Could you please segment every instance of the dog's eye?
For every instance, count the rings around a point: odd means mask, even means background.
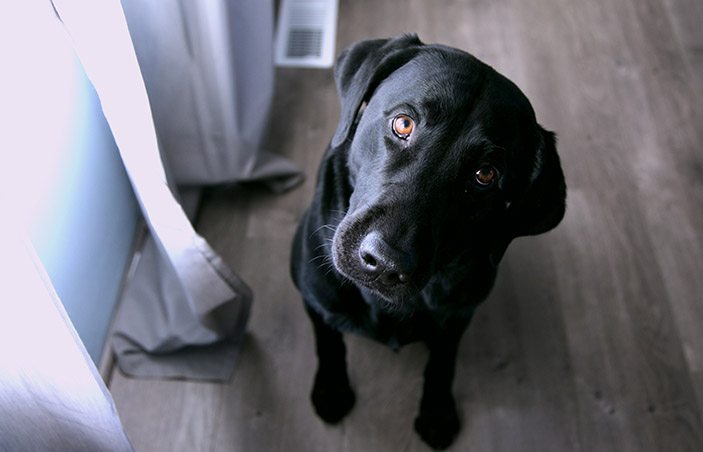
[[[396,136],[402,139],[406,140],[411,134],[414,128],[414,123],[413,119],[409,116],[404,114],[399,114],[393,119],[392,126],[393,131]]]
[[[487,187],[493,184],[497,180],[498,176],[498,172],[493,166],[489,165],[483,165],[476,171],[475,175],[475,179],[478,184],[483,187]]]

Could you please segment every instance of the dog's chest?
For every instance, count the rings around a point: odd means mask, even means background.
[[[350,290],[337,303],[323,307],[325,320],[329,325],[343,332],[350,332],[371,338],[392,348],[397,349],[406,344],[422,340],[427,336],[428,332],[436,328],[435,320],[429,311],[421,308],[401,310],[387,305],[375,295],[357,290]]]

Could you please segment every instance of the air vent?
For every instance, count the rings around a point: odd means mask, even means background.
[[[275,46],[275,61],[278,66],[313,67],[325,68],[333,65],[334,60],[338,4],[338,0],[282,0],[280,5]]]

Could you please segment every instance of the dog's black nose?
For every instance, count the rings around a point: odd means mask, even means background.
[[[359,253],[360,265],[364,272],[373,277],[385,286],[393,286],[407,283],[415,269],[415,263],[413,258],[405,253],[397,250],[387,244],[379,232],[373,231],[362,240],[359,249]]]

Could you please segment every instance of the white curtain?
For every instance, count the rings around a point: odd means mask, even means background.
[[[34,218],[38,192],[33,185],[39,182],[37,165],[47,165],[46,149],[48,136],[54,139],[61,136],[62,118],[55,116],[51,88],[68,84],[48,82],[52,78],[66,77],[65,71],[51,72],[48,68],[56,69],[66,62],[63,42],[49,46],[47,40],[66,38],[48,0],[0,3],[0,54],[5,65],[0,76],[0,130],[0,202],[5,212],[0,224],[0,366],[0,452],[131,451],[132,447],[124,432],[112,398],[70,321],[29,239],[28,225]],[[40,110],[42,106],[51,112],[48,116]],[[54,119],[55,123],[47,121],[47,117]]]
[[[261,150],[273,87],[273,68],[271,60],[272,18],[271,1],[124,0],[126,20],[118,0],[52,0],[58,15],[72,37],[78,55],[97,92],[150,231],[116,319],[113,343],[119,366],[127,375],[222,380],[231,375],[253,297],[250,290],[194,230],[177,198],[176,188],[266,178],[274,189],[285,190],[301,181],[297,169],[284,159]]]
[[[41,451],[131,451],[132,447],[124,432],[112,399],[69,319],[27,237],[18,227],[9,226],[4,219],[0,226],[0,311],[0,451],[22,452]]]

